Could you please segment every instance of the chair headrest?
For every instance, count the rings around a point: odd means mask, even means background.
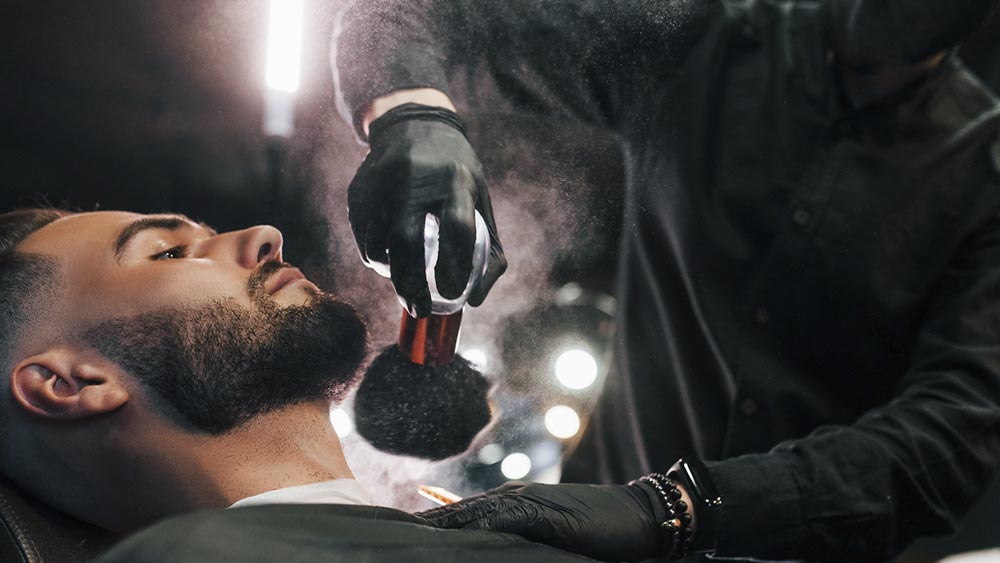
[[[16,563],[78,563],[94,559],[118,539],[117,535],[61,513],[30,497],[5,478],[0,475],[0,561]]]

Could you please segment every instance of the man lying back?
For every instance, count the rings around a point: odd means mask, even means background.
[[[282,233],[266,225],[223,234],[180,215],[143,215],[121,212],[70,213],[54,210],[23,210],[0,215],[0,362],[3,368],[0,407],[0,472],[30,494],[71,516],[123,534],[168,517],[195,511],[234,507],[170,521],[111,551],[109,560],[277,560],[290,557],[432,560],[467,550],[485,561],[517,557],[549,561],[576,560],[574,556],[498,533],[434,530],[412,515],[370,505],[369,497],[351,473],[329,419],[329,407],[353,387],[365,351],[366,329],[353,307],[318,288],[282,258]]]

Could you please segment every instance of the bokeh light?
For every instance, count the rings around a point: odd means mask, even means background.
[[[520,479],[526,476],[530,473],[532,465],[530,458],[525,454],[518,451],[507,456],[501,463],[501,471],[507,479]]]
[[[549,433],[558,438],[567,439],[576,435],[580,428],[580,418],[576,411],[568,406],[562,405],[558,405],[549,409],[544,416],[544,423]]]
[[[503,459],[505,452],[504,448],[500,445],[495,443],[491,443],[484,446],[478,453],[477,457],[479,462],[485,465],[491,465],[496,463]]]
[[[555,365],[555,374],[560,383],[569,389],[578,390],[586,388],[593,384],[596,379],[598,371],[597,362],[591,354],[581,349],[571,349],[562,353],[557,359]]]

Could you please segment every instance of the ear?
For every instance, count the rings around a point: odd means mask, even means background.
[[[113,411],[128,402],[129,395],[122,383],[122,371],[117,365],[101,357],[66,348],[58,348],[24,359],[16,365],[11,377],[11,390],[16,402],[28,411],[47,418],[72,420],[85,418]]]

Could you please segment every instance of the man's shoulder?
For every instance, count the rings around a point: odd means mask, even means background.
[[[583,561],[587,559],[552,548],[532,543],[513,535],[479,531],[438,529],[427,525],[417,517],[389,508],[365,506],[300,504],[296,505],[271,505],[201,512],[169,519],[129,537],[107,553],[100,561],[104,563],[132,561],[158,562],[175,561],[339,561],[466,561],[474,559],[479,563],[519,560],[523,563],[547,561]]]

